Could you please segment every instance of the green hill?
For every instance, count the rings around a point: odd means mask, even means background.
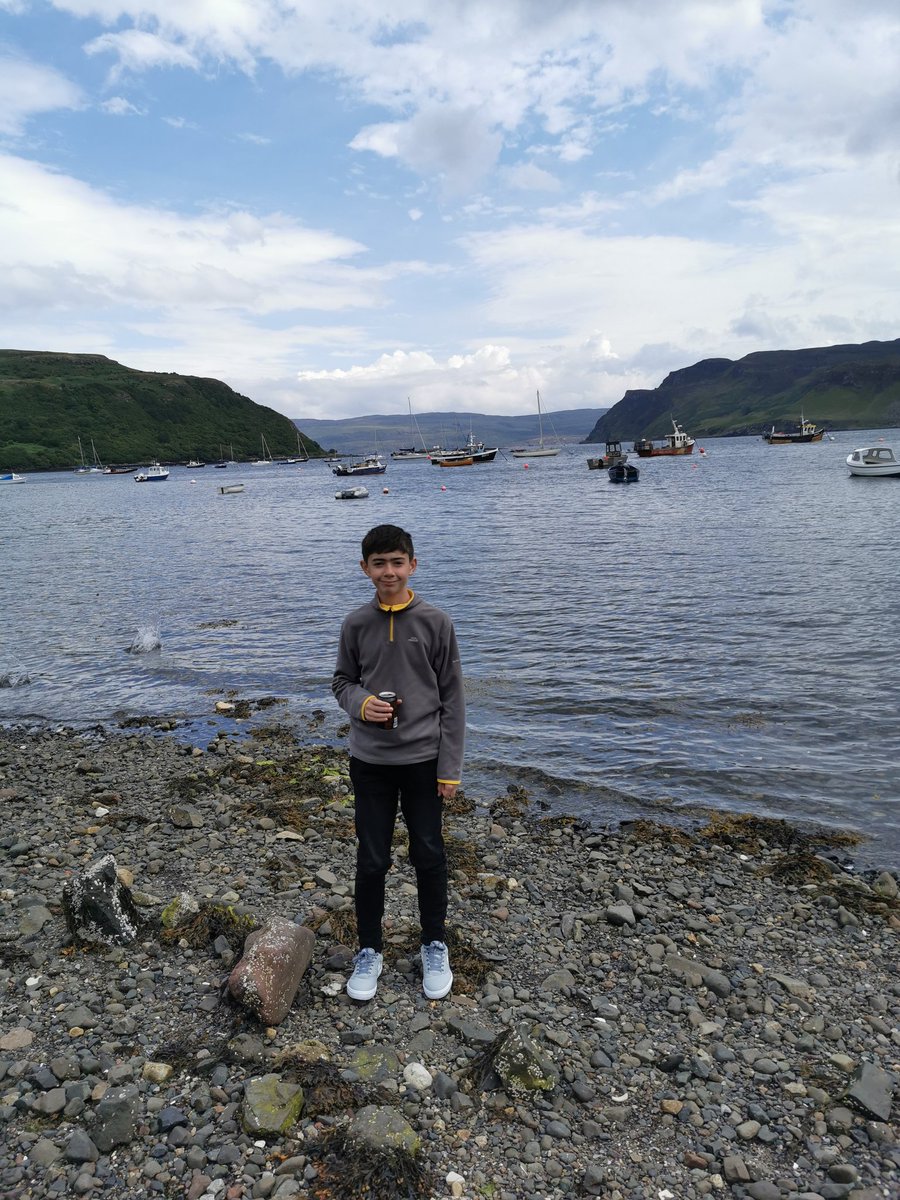
[[[642,437],[658,438],[670,430],[673,417],[693,436],[759,434],[775,425],[780,429],[796,427],[802,414],[808,419],[832,429],[900,427],[900,340],[785,351],[757,352],[735,361],[723,358],[704,360],[668,375],[656,389],[631,390],[597,422],[586,441],[592,443],[615,439],[625,441]]]
[[[241,460],[261,456],[263,435],[273,456],[297,456],[297,433],[292,420],[247,398],[215,379],[133,370],[103,356],[10,350],[0,350],[0,469],[68,468],[78,464],[78,437],[89,457],[91,438],[103,464],[184,461],[193,458],[214,461],[223,453]],[[301,435],[303,445],[311,456],[323,453],[319,444]]]

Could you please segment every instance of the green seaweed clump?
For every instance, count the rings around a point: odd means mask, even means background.
[[[184,940],[190,948],[198,949],[208,946],[219,936],[225,936],[232,951],[237,955],[241,954],[246,936],[257,928],[257,923],[251,916],[237,913],[233,905],[202,903],[196,915],[176,927],[163,930],[160,936],[162,941],[169,942]]]

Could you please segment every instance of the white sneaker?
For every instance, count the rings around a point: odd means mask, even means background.
[[[449,963],[448,947],[443,942],[433,941],[421,947],[421,956],[423,971],[423,990],[427,998],[435,1000],[440,999],[447,995],[452,988],[453,976]]]
[[[371,948],[362,948],[354,958],[354,970],[346,985],[347,994],[354,1000],[365,1001],[371,1000],[377,992],[377,982],[383,970],[383,955]]]

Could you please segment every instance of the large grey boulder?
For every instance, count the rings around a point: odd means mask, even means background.
[[[354,1140],[376,1151],[402,1150],[415,1155],[420,1147],[420,1139],[411,1126],[397,1109],[387,1106],[368,1105],[358,1110],[348,1127],[348,1135]]]
[[[559,1073],[552,1060],[540,1050],[530,1035],[527,1026],[521,1025],[512,1029],[500,1046],[492,1065],[508,1091],[523,1091],[552,1090],[558,1081]]]
[[[286,1133],[299,1119],[304,1103],[304,1091],[300,1085],[287,1082],[274,1072],[266,1075],[249,1079],[246,1083],[242,1115],[242,1125],[246,1133],[278,1135]]]
[[[893,1080],[890,1074],[876,1064],[864,1062],[857,1068],[852,1077],[850,1086],[845,1093],[846,1097],[852,1100],[867,1113],[883,1121],[889,1121],[892,1102]]]

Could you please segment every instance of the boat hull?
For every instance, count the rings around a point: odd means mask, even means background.
[[[823,440],[825,430],[821,429],[809,434],[800,434],[776,433],[772,432],[762,435],[764,440],[770,445],[804,444],[817,443]]]
[[[846,459],[846,463],[851,475],[862,477],[900,477],[900,462],[896,458],[891,448],[883,446],[855,449]]]
[[[666,457],[691,455],[694,447],[693,442],[688,445],[675,447],[646,445],[639,443],[635,444],[634,450],[639,458]]]
[[[523,448],[513,449],[509,451],[510,455],[515,458],[529,458],[552,457],[557,456],[560,452],[559,448],[551,447],[540,447],[530,450]]]
[[[433,453],[430,457],[433,465],[471,465],[477,463],[492,462],[495,458],[499,448],[488,449],[488,450],[472,452],[463,452]]]
[[[339,500],[344,500],[363,499],[369,496],[368,489],[361,485],[355,487],[343,489],[335,493],[335,498]]]
[[[608,469],[608,476],[611,483],[631,483],[639,481],[639,472],[638,468],[630,464],[620,462],[615,464]]]

